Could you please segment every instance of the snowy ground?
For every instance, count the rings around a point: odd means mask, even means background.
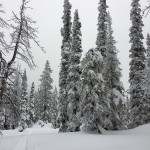
[[[54,129],[52,129],[50,125],[46,125],[42,128],[37,125],[36,125],[32,128],[28,129],[24,132],[20,133],[16,131],[18,130],[3,131],[3,137],[0,137],[0,150],[150,150],[150,125],[145,125],[132,130],[117,132],[108,132],[103,130],[103,134],[97,135],[99,134],[89,134],[80,132],[76,133],[58,133],[58,130]]]

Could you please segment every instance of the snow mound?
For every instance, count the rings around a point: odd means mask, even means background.
[[[47,133],[57,133],[58,131],[58,129],[54,129],[51,123],[44,123],[44,122],[40,120],[37,122],[30,128],[25,129],[24,133],[25,132],[28,134],[26,135],[31,134],[39,134],[44,133],[42,134]]]
[[[105,135],[146,135],[150,136],[150,124],[145,124],[147,125],[142,125],[136,128],[127,130],[119,131],[106,131],[106,130],[101,128],[102,134]]]
[[[35,123],[32,127],[33,128],[53,128],[52,124],[50,123],[44,123],[43,121],[39,120],[39,121]]]
[[[2,135],[0,137],[2,136],[2,137],[17,136],[22,136],[34,134],[40,134],[44,133],[42,134],[49,133],[47,134],[52,133],[57,133],[58,131],[58,129],[54,129],[51,123],[44,123],[44,122],[40,120],[37,122],[30,128],[25,129],[23,132],[18,132],[20,131],[20,127],[17,128],[13,130],[2,130]]]

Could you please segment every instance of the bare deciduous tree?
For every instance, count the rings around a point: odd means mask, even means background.
[[[31,8],[27,6],[29,2],[30,1],[24,0],[22,0],[22,4],[20,8],[20,13],[18,17],[13,11],[13,19],[12,17],[13,24],[9,25],[12,27],[13,31],[13,32],[11,35],[11,47],[10,45],[9,50],[12,54],[12,57],[10,61],[8,62],[7,63],[3,79],[1,83],[2,84],[0,90],[0,103],[2,103],[2,101],[5,89],[6,89],[6,84],[10,74],[12,73],[11,69],[13,64],[14,64],[16,59],[18,58],[22,60],[32,69],[36,66],[33,59],[33,56],[30,50],[31,48],[30,43],[31,41],[35,42],[38,47],[44,51],[44,48],[40,46],[39,41],[36,39],[38,38],[37,36],[38,30],[32,26],[36,23],[36,22],[26,15],[26,10]]]

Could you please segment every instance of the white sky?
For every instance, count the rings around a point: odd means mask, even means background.
[[[53,71],[52,76],[54,83],[53,85],[58,87],[59,70],[59,66],[61,57],[61,46],[62,38],[60,32],[61,27],[63,26],[61,18],[63,14],[63,4],[64,0],[30,0],[29,6],[33,8],[29,13],[33,20],[37,21],[36,27],[40,28],[39,29],[39,39],[42,46],[44,46],[47,53],[44,53],[38,48],[33,45],[32,50],[35,60],[35,62],[38,67],[34,71],[30,71],[26,65],[28,80],[28,84],[31,85],[31,82],[35,81],[36,87],[39,83],[39,79],[45,65],[46,60],[49,60],[51,67]],[[120,62],[121,62],[122,74],[123,75],[122,80],[126,90],[129,86],[128,82],[129,66],[129,52],[130,48],[129,39],[129,29],[131,25],[130,22],[130,11],[131,7],[130,7],[132,0],[107,0],[107,5],[109,6],[108,11],[109,9],[112,19],[113,23],[114,35],[115,39],[117,42],[117,49],[120,51],[118,55]],[[69,0],[72,5],[72,19],[75,9],[79,9],[80,20],[82,24],[82,41],[83,49],[84,53],[88,51],[91,48],[95,47],[95,44],[97,33],[98,4],[99,0]],[[11,13],[13,11],[17,13],[19,10],[20,5],[22,0],[1,0],[6,13],[6,18],[10,18],[12,16]],[[143,33],[145,38],[149,30],[149,26],[150,16],[146,17],[148,18],[143,18],[145,26],[143,29],[144,31]],[[146,4],[147,0],[141,0],[142,10]],[[21,68],[24,69],[25,66]],[[144,42],[145,44],[145,39]]]

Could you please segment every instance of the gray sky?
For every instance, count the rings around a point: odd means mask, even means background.
[[[58,86],[59,71],[59,67],[61,56],[61,44],[62,38],[60,32],[60,28],[63,26],[61,18],[63,14],[63,0],[31,0],[29,4],[33,9],[28,12],[30,16],[33,20],[37,21],[36,27],[40,28],[39,29],[39,39],[42,46],[44,46],[47,53],[44,53],[38,48],[34,45],[32,47],[32,52],[35,59],[35,62],[38,67],[34,71],[30,71],[26,66],[29,86],[34,81],[37,87],[39,83],[39,79],[45,65],[46,60],[49,60],[52,70],[53,70],[52,77],[54,81],[54,85]],[[120,62],[121,62],[122,74],[123,75],[122,80],[126,90],[129,86],[128,82],[129,66],[129,51],[130,47],[129,40],[129,29],[131,25],[130,22],[130,11],[131,7],[130,7],[132,0],[107,0],[107,5],[109,6],[108,11],[109,9],[112,19],[113,23],[114,35],[115,39],[117,42],[117,49],[120,51],[118,55]],[[82,39],[83,51],[84,51],[83,55],[91,48],[95,47],[95,44],[97,32],[98,4],[99,0],[69,0],[72,5],[72,19],[75,9],[79,9],[80,20],[82,24]],[[19,10],[20,5],[22,0],[0,0],[6,12],[6,16],[10,18],[12,16],[11,13],[13,11],[17,13]],[[143,33],[145,38],[149,30],[149,26],[150,16],[146,17],[148,18],[143,18],[145,26],[143,29],[144,31]],[[142,10],[146,4],[146,0],[141,0]],[[21,68],[24,69],[25,65]],[[143,42],[145,43],[145,39]]]

